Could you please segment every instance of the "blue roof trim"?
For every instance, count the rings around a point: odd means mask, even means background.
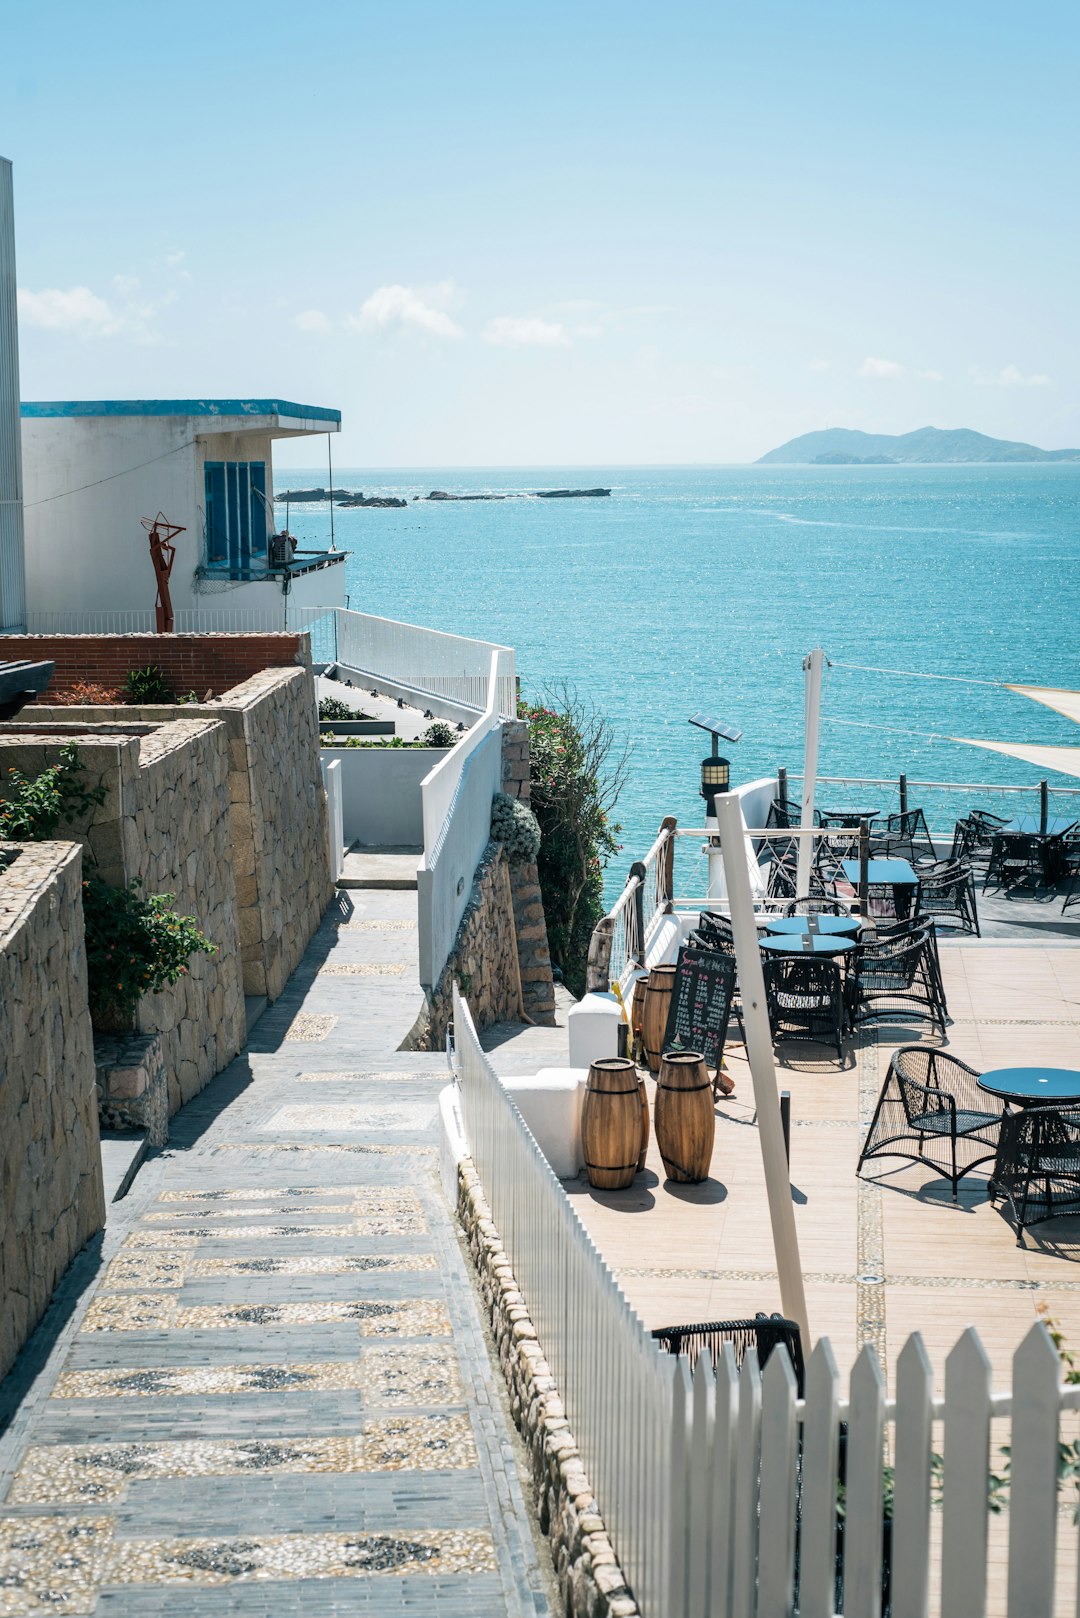
[[[171,400],[23,401],[19,409],[23,418],[125,416],[200,416],[205,417],[266,416],[270,415],[330,422],[341,426],[341,411],[333,409],[304,405],[277,399],[233,399],[229,400]]]

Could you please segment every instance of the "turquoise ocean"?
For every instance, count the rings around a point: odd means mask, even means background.
[[[830,660],[823,708],[821,773],[971,782],[1038,782],[1032,766],[936,738],[956,736],[1080,745],[1080,727],[987,680],[1080,687],[1080,464],[1042,466],[791,468],[784,467],[335,470],[334,485],[409,499],[408,509],[334,509],[335,543],[346,550],[348,603],[356,609],[513,645],[525,694],[538,699],[552,682],[569,681],[633,742],[634,754],[619,810],[624,850],[609,872],[609,886],[620,887],[626,866],[646,850],[664,813],[699,827],[698,765],[709,744],[686,720],[700,709],[745,733],[729,752],[734,782],[802,764],[803,655],[819,644]],[[494,493],[610,485],[610,499],[412,503],[431,490]],[[329,509],[293,506],[289,524],[304,548],[330,542]],[[841,663],[963,677],[966,683],[860,672]],[[325,475],[276,469],[276,490],[326,481]],[[960,793],[931,817],[938,825],[976,799],[993,806],[987,795]],[[860,794],[855,789],[821,788],[818,803],[844,805]],[[884,793],[867,789],[858,807],[896,808]],[[1058,775],[1050,786],[1080,786]]]

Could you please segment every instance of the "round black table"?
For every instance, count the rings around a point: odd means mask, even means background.
[[[795,956],[807,955],[832,956],[844,953],[854,947],[855,939],[834,934],[822,933],[812,934],[808,932],[801,934],[788,933],[776,936],[769,936],[759,939],[760,948],[771,953]]]
[[[812,934],[857,937],[861,924],[859,917],[824,915],[810,917],[803,915],[769,918],[766,923],[766,932],[771,935],[801,935]]]
[[[978,1081],[978,1087],[989,1094],[1021,1107],[1080,1101],[1080,1071],[1049,1067],[1016,1067],[985,1072]]]

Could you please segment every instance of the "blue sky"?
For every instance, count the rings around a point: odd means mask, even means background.
[[[180,8],[104,0],[92,7],[8,7],[0,147],[15,165],[24,397],[279,395],[343,409],[341,465],[616,464],[745,461],[800,432],[832,424],[886,431],[961,425],[1054,447],[1080,444],[1080,339],[1077,324],[1079,22],[1075,5],[903,4],[563,3],[526,7],[487,3],[192,3]],[[280,455],[283,464],[319,463],[315,444]]]

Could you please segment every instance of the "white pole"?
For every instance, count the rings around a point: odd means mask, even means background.
[[[800,823],[804,830],[813,826],[815,792],[818,763],[818,752],[821,690],[824,653],[818,647],[804,661],[805,683],[804,738],[804,756],[801,815]],[[809,892],[814,839],[804,835],[799,841],[797,865],[797,898],[806,898]]]
[[[717,824],[714,817],[707,815],[705,825],[709,839],[706,847],[708,867],[708,883],[707,896],[710,901],[722,901],[727,897],[724,881],[722,852],[717,837]]]
[[[805,1353],[809,1354],[811,1343],[787,1158],[785,1151],[771,1035],[746,853],[742,811],[737,795],[729,792],[714,799],[723,852],[730,917],[734,939],[749,1064],[751,1072],[782,1305],[785,1315],[799,1324]]]

